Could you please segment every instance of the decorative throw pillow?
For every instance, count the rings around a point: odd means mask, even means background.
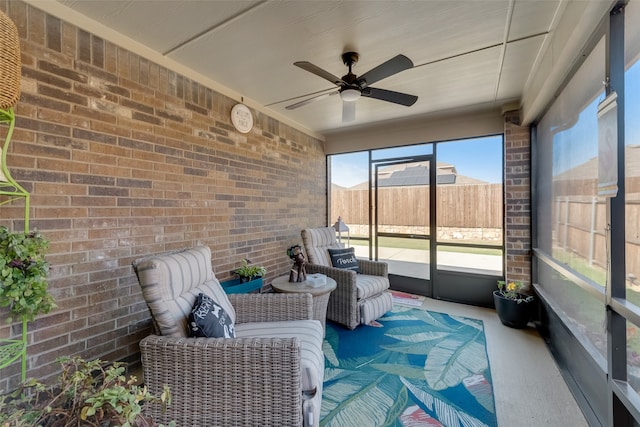
[[[197,297],[192,310],[188,317],[189,337],[230,338],[235,338],[235,332],[233,323],[231,319],[224,309],[216,301],[201,292]]]
[[[352,270],[359,274],[359,266],[357,260],[355,256],[354,248],[344,248],[336,249],[328,248],[329,253],[333,267]]]

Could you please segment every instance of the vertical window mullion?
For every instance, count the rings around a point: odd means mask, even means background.
[[[609,425],[614,426],[630,425],[632,418],[629,410],[625,406],[622,400],[615,395],[614,382],[619,381],[627,382],[627,340],[626,336],[627,324],[625,317],[613,309],[610,304],[612,298],[626,298],[626,289],[625,246],[626,242],[625,223],[625,166],[624,85],[624,5],[618,4],[610,14],[607,49],[607,95],[614,90],[617,95],[617,182],[618,190],[616,196],[611,198],[608,203],[610,256],[609,263],[609,281],[607,289],[607,317],[608,321],[607,336],[608,348],[609,414],[608,419]]]

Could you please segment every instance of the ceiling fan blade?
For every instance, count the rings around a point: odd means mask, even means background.
[[[335,95],[336,94],[340,92],[335,90],[331,92],[318,95],[293,104],[286,106],[285,109],[290,110],[292,110],[303,106],[315,101],[323,99],[329,96]]]
[[[381,64],[367,72],[358,78],[358,82],[363,81],[368,85],[370,85],[378,81],[410,68],[413,68],[414,64],[408,57],[401,54]]]
[[[294,65],[299,67],[318,76],[327,80],[337,85],[345,84],[342,79],[334,75],[311,63],[306,61],[299,61],[294,63]]]
[[[406,106],[411,106],[417,101],[418,97],[413,95],[382,89],[368,87],[362,90],[362,96],[373,98],[398,104]]]
[[[354,121],[355,119],[356,101],[343,101],[343,105],[342,120],[344,123]]]

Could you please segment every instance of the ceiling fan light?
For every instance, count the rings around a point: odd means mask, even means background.
[[[348,89],[345,89],[340,92],[340,96],[343,101],[347,101],[350,102],[355,101],[360,98],[361,94],[359,90],[351,88],[346,88]]]

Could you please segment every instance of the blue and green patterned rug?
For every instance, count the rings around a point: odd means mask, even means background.
[[[393,311],[378,320],[383,327],[361,326],[352,331],[327,321],[324,349],[325,356],[325,377],[320,425],[336,427],[380,427],[385,426],[410,427],[429,426],[468,427],[497,426],[491,377],[487,354],[483,321],[411,308],[396,306]]]

